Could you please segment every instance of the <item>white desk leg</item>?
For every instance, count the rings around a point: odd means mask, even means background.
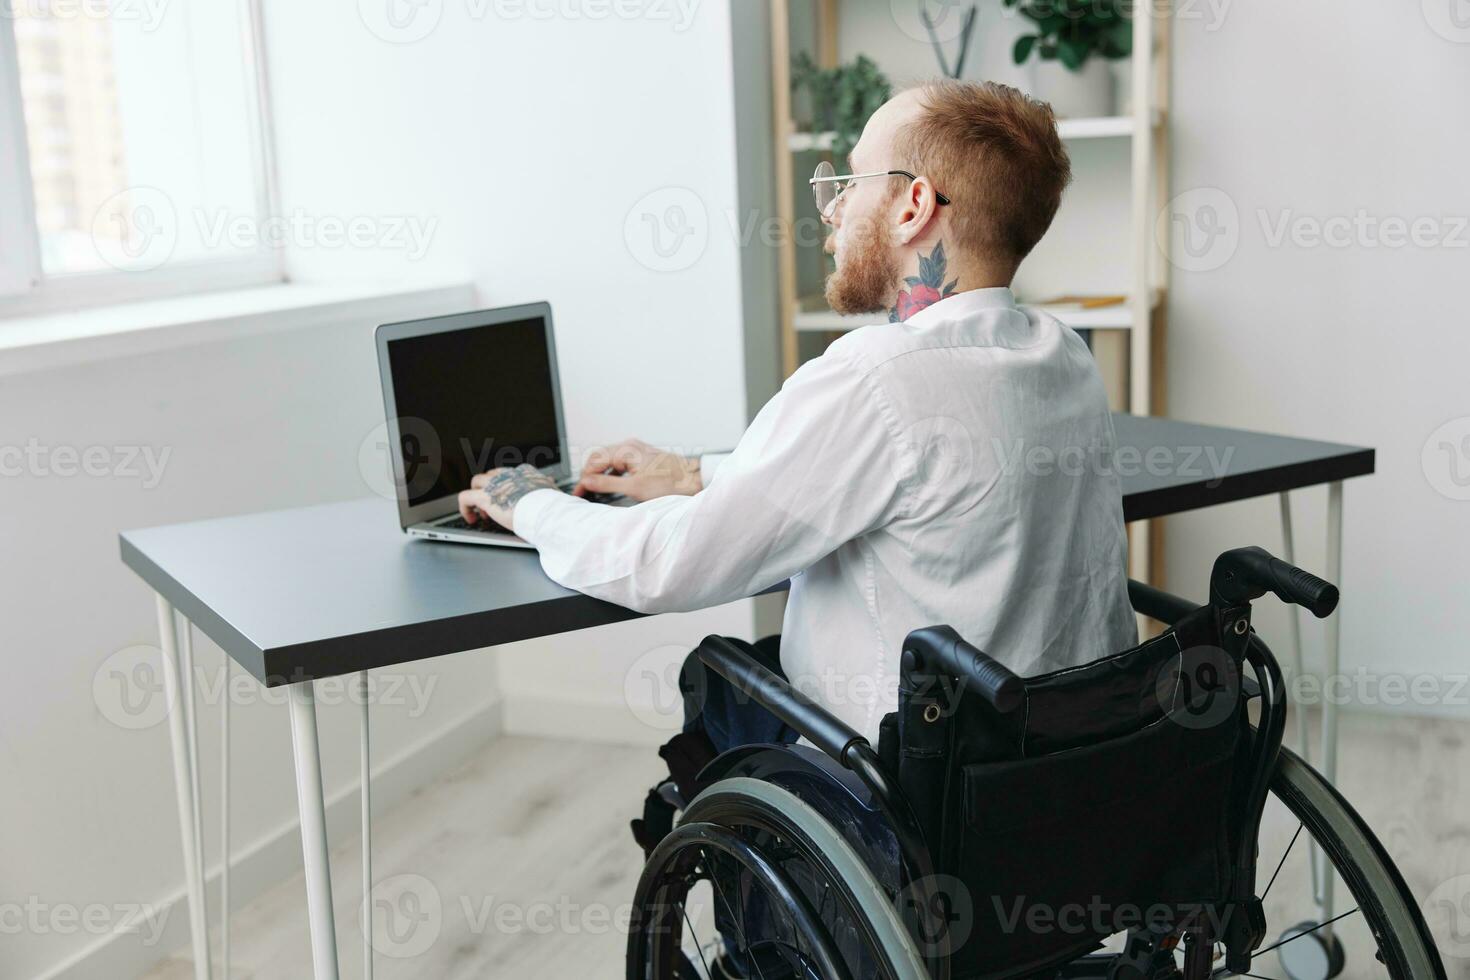
[[[309,681],[290,685],[290,710],[303,852],[315,980],[339,980],[339,973],[332,898],[326,824],[313,684]]]
[[[186,729],[193,804],[193,844],[195,851],[195,860],[207,887],[208,866],[204,855],[202,808],[202,794],[200,788],[200,769],[198,742],[198,727],[195,696],[196,678],[194,664],[192,623],[184,616],[176,616],[181,642],[181,668],[183,701],[186,711]],[[205,909],[205,919],[207,924],[207,894],[206,890]]]
[[[231,859],[230,832],[230,780],[231,770],[230,742],[231,658],[226,652],[222,657],[221,718],[221,868],[220,895],[221,917],[221,960],[220,975],[226,980],[230,979],[230,881]]]
[[[372,875],[371,768],[368,690],[368,671],[361,671],[358,676],[359,689],[361,814],[363,902],[364,974],[365,980],[374,980],[372,895],[373,879]]]
[[[156,595],[156,605],[165,689],[169,711],[170,734],[191,933],[195,980],[210,980],[211,970],[203,871],[199,858],[201,847],[197,837],[199,801],[196,792],[196,776],[191,761],[184,695],[184,676],[181,669],[174,609],[162,595]]]
[[[1343,483],[1337,480],[1328,486],[1326,579],[1341,588],[1342,561]],[[1321,772],[1328,782],[1335,784],[1337,764],[1338,720],[1336,697],[1325,697],[1323,712],[1323,760]],[[1339,610],[1325,620],[1325,672],[1329,683],[1334,683],[1340,669],[1340,631],[1341,611]]]
[[[1306,678],[1301,639],[1301,607],[1292,604],[1288,609],[1288,635],[1294,684],[1302,682],[1296,679]],[[1328,871],[1321,850],[1314,841],[1308,844],[1309,870],[1313,899],[1319,906],[1324,907],[1325,893],[1324,875]],[[1282,557],[1288,564],[1296,565],[1289,493],[1284,491],[1279,494],[1283,538]],[[1289,708],[1294,715],[1299,756],[1310,764],[1309,722],[1304,705],[1296,703]],[[1331,915],[1325,915],[1318,921],[1326,921]]]
[[[1300,684],[1305,676],[1305,670],[1301,636],[1301,610],[1299,606],[1291,605],[1288,609],[1288,635],[1293,683]],[[1288,563],[1295,566],[1294,539],[1289,492],[1284,491],[1279,494],[1280,512],[1282,528],[1282,559]],[[1297,738],[1297,750],[1303,760],[1310,763],[1309,724],[1303,705],[1293,705],[1295,717]]]
[[[1325,677],[1322,726],[1322,774],[1329,784],[1335,785],[1338,753],[1338,707],[1333,689],[1340,671],[1340,623],[1342,614],[1340,608],[1325,620]],[[1328,485],[1326,579],[1341,589],[1342,557],[1343,487],[1341,480]],[[1334,913],[1334,876],[1328,863],[1323,861],[1321,904],[1322,922],[1330,921]],[[1330,943],[1332,926],[1324,928],[1324,940]]]

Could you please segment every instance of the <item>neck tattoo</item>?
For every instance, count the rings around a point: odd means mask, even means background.
[[[889,322],[900,322],[906,320],[919,311],[953,294],[957,284],[957,278],[945,283],[947,260],[942,242],[938,242],[929,255],[918,254],[919,276],[906,276],[904,281],[906,288],[899,292],[896,303],[890,311]]]

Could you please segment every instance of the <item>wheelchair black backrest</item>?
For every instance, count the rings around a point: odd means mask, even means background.
[[[1024,975],[1072,959],[1112,933],[1151,926],[1163,932],[1189,923],[1214,924],[1213,938],[1223,938],[1222,918],[1239,912],[1238,898],[1252,895],[1254,867],[1240,862],[1242,833],[1254,836],[1260,812],[1247,813],[1261,767],[1274,765],[1275,750],[1252,736],[1241,666],[1250,641],[1248,604],[1223,610],[1205,605],[1146,643],[1089,664],[1023,680],[1024,694],[1007,712],[960,684],[917,668],[905,670],[898,715],[887,720],[882,750],[921,826],[937,871],[957,880],[950,951],[953,976]]]

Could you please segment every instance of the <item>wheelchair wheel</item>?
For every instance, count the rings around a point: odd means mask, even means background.
[[[723,929],[726,958],[751,977],[838,980],[878,977],[888,980],[928,980],[923,960],[891,899],[853,849],[823,817],[791,792],[768,782],[736,776],[713,785],[691,803],[674,831],[651,853],[635,893],[627,962],[628,980],[681,980],[692,972],[720,974],[712,961],[719,947],[716,919]],[[695,928],[689,894],[700,882],[707,882],[711,893],[704,922]]]
[[[1262,824],[1257,874],[1270,876],[1261,885],[1269,936],[1257,952],[1254,970],[1270,974],[1267,957],[1274,953],[1285,976],[1293,980],[1328,980],[1333,976],[1412,978],[1416,980],[1442,980],[1446,974],[1418,905],[1382,845],[1340,794],[1298,756],[1283,747]],[[1334,908],[1325,913],[1319,906],[1323,883],[1330,874],[1336,886]],[[1313,861],[1312,843],[1326,862]]]

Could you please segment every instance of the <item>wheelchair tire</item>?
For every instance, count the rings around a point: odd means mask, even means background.
[[[1293,814],[1320,847],[1353,896],[1377,944],[1382,967],[1394,980],[1443,980],[1447,975],[1420,909],[1399,872],[1377,838],[1348,803],[1321,775],[1288,749],[1282,748],[1270,792]],[[1292,927],[1299,934],[1300,924]]]
[[[748,837],[758,835],[773,837],[795,852],[809,873],[818,877],[823,888],[831,890],[848,913],[847,920],[862,930],[863,946],[880,976],[892,980],[929,980],[923,961],[891,898],[845,839],[817,812],[792,793],[771,783],[744,777],[735,777],[717,782],[694,799],[679,820],[678,829],[651,854],[638,885],[628,959],[628,980],[674,980],[675,972],[658,973],[654,961],[678,962],[676,957],[658,956],[650,950],[668,939],[654,936],[665,900],[680,904],[688,893],[666,892],[671,870],[679,868],[680,852],[701,845],[695,840],[678,838],[706,826]],[[682,928],[682,907],[679,918],[662,913],[665,927]],[[817,941],[831,942],[826,934]]]

